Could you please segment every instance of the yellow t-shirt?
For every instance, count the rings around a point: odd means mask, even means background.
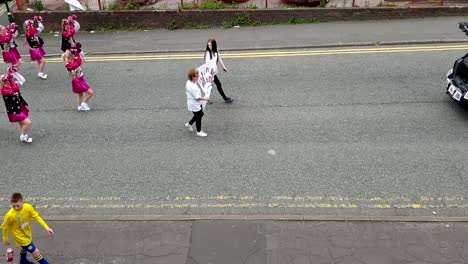
[[[3,235],[3,242],[9,242],[8,231],[10,231],[15,242],[16,246],[28,246],[32,241],[31,219],[35,219],[44,229],[48,230],[50,228],[48,226],[33,207],[33,206],[24,202],[22,210],[18,211],[12,208],[6,213],[4,217],[4,221],[1,227]]]

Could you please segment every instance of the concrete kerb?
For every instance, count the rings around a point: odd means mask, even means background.
[[[313,45],[293,45],[281,46],[259,47],[231,48],[223,49],[224,52],[245,51],[277,50],[300,49],[310,49],[333,48],[360,47],[370,47],[408,45],[420,45],[443,44],[468,44],[468,39],[446,39],[444,40],[419,40],[397,41],[356,42],[344,43],[336,43]],[[116,55],[127,55],[150,54],[158,54],[181,53],[191,53],[200,52],[200,49],[184,49],[182,50],[149,50],[117,51],[87,52],[86,56],[93,55],[101,56]],[[59,57],[63,54],[46,54],[45,57]]]
[[[154,221],[333,221],[364,222],[362,221],[371,222],[468,222],[468,216],[363,216],[341,215],[171,215],[137,215],[103,216],[71,216],[51,216],[43,217],[44,220],[49,221],[72,222],[127,221],[125,222]]]

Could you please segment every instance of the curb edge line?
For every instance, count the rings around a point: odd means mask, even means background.
[[[111,215],[95,216],[88,215],[80,216],[76,215],[76,216],[71,215],[69,216],[53,216],[43,217],[45,221],[77,222],[106,221],[132,221],[136,222],[145,221],[354,221],[383,222],[468,222],[468,216],[364,216],[342,215],[338,216],[332,215],[123,215],[109,216]]]

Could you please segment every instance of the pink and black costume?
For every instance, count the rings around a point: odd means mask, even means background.
[[[7,32],[4,34],[0,35],[0,46],[2,50],[3,59],[5,63],[17,64],[21,58],[17,48],[17,43],[16,45],[15,39],[18,35],[18,25],[14,23],[12,23],[7,27],[0,26],[0,32]]]
[[[29,52],[31,57],[31,61],[39,61],[46,55],[44,48],[43,49],[44,42],[39,35],[44,29],[42,22],[42,17],[34,17],[34,21],[31,19],[25,21],[24,25],[25,27],[25,36],[30,48]],[[34,28],[34,22],[35,20],[38,26]]]
[[[27,102],[23,98],[20,92],[20,88],[14,77],[14,73],[17,73],[18,68],[12,68],[17,66],[13,66],[9,68],[7,73],[2,75],[1,79],[4,85],[1,88],[1,92],[5,105],[9,121],[12,123],[20,122],[28,118],[29,111]]]
[[[71,49],[76,42],[75,43],[74,34],[78,32],[80,28],[80,24],[76,21],[77,16],[76,15],[72,15],[67,18],[62,20],[62,26],[63,30],[62,35],[62,39],[61,50],[64,52]],[[69,25],[69,29],[65,31],[65,25]]]
[[[87,92],[89,88],[89,86],[84,79],[83,74],[84,76],[84,74],[81,68],[82,61],[81,57],[76,51],[72,49],[73,53],[75,57],[74,61],[68,62],[65,66],[68,71],[72,79],[72,91],[77,94],[81,94]]]

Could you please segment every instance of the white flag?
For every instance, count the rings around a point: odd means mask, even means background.
[[[203,96],[208,97],[209,97],[211,93],[211,90],[213,85],[214,77],[217,73],[217,64],[216,66],[217,60],[213,59],[208,62],[204,64],[197,68],[198,74],[199,72],[199,76],[197,84],[203,91],[205,95]]]
[[[16,72],[14,72],[13,75],[14,80],[20,85],[23,85],[24,84],[26,80],[25,79],[20,73]]]

